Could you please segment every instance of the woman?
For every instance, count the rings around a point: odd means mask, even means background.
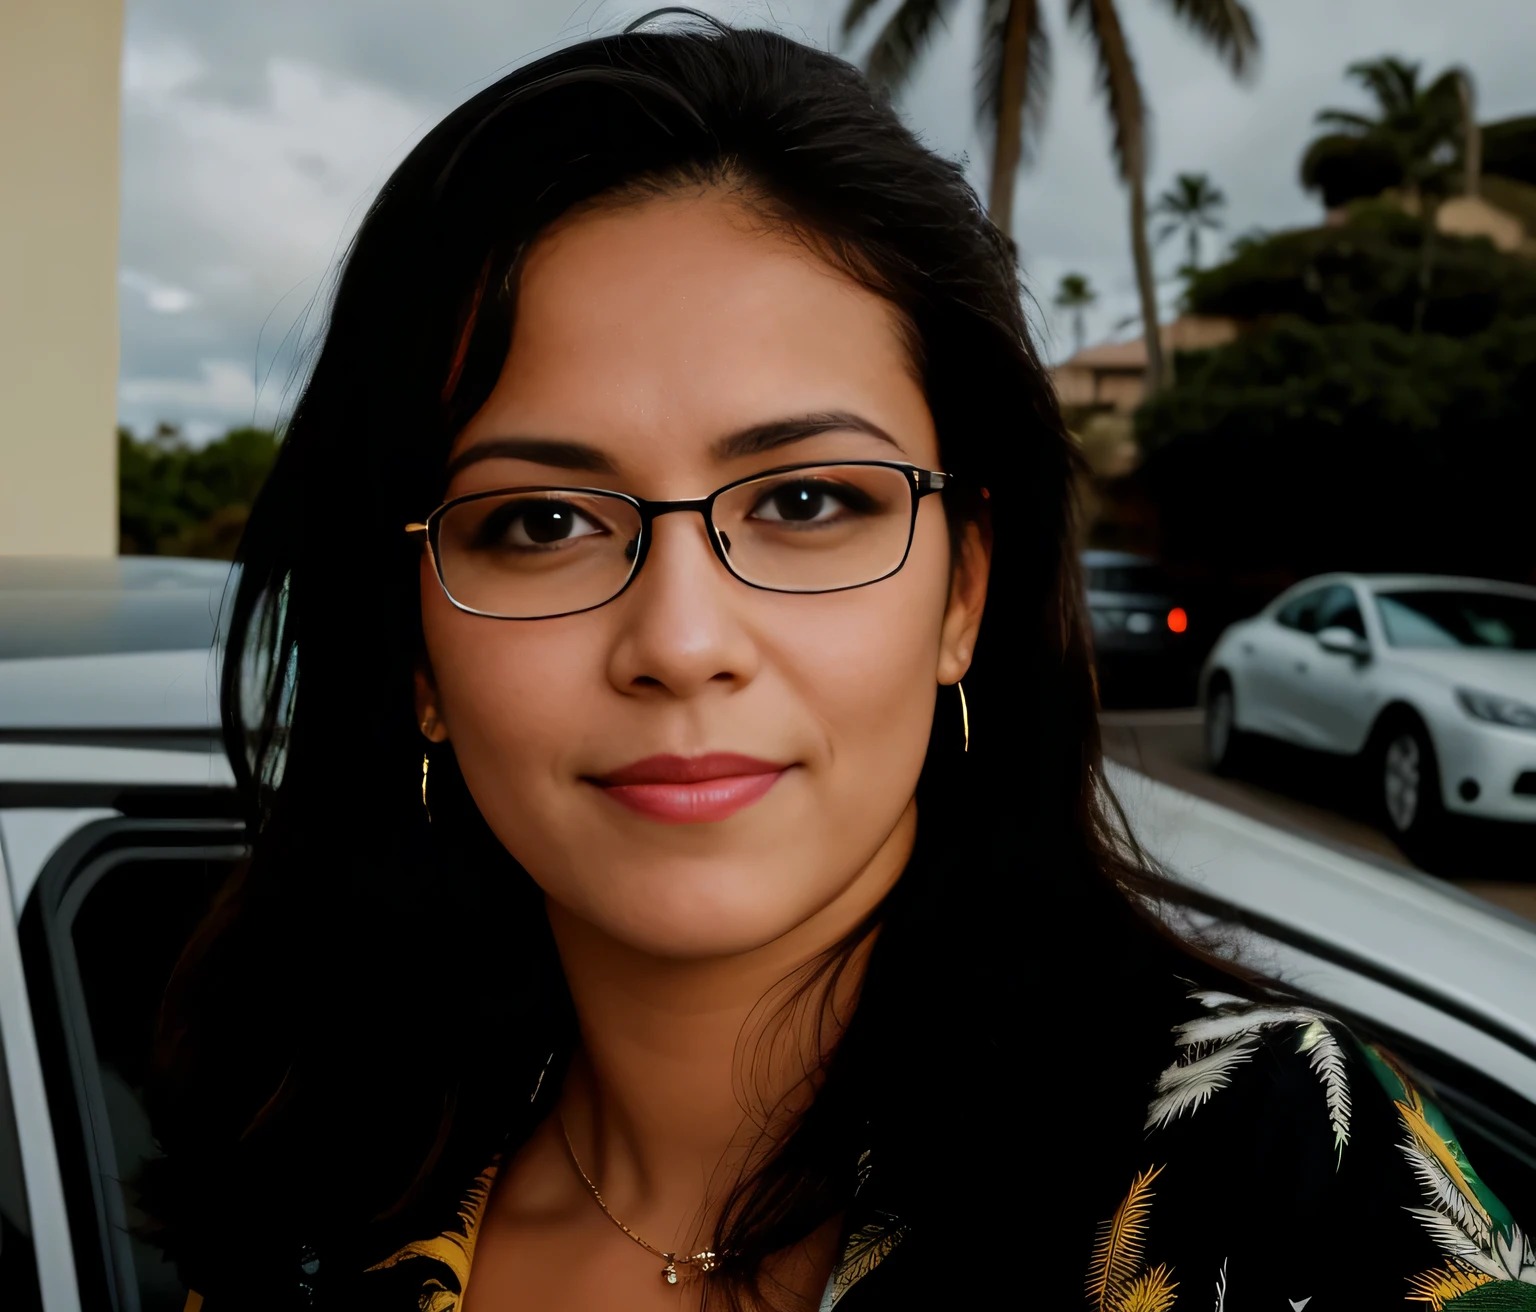
[[[1011,252],[953,166],[923,149],[844,62],[762,32],[649,26],[553,54],[474,97],[428,135],[386,185],[347,256],[325,340],[245,539],[224,700],[227,737],[260,825],[251,865],[186,955],[167,1000],[156,1116],[167,1157],[150,1188],[163,1242],[206,1308],[528,1309],[1078,1307],[1371,1308],[1536,1293],[1523,1239],[1403,1072],[1322,1015],[1239,978],[1163,930],[1149,908],[1159,889],[1106,816],[1070,512],[1076,460],[1024,324]]]

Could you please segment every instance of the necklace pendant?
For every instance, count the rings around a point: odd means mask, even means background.
[[[673,1285],[677,1284],[679,1278],[674,1261],[669,1257],[666,1262],[663,1272],[663,1277],[666,1283]]]

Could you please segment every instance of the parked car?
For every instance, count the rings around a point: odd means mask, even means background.
[[[1285,592],[1256,616],[1227,628],[1213,649],[1200,676],[1208,756],[1215,770],[1232,771],[1258,736],[1333,755],[1358,758],[1386,830],[1411,853],[1430,847],[1448,813],[1527,826],[1536,838],[1536,588],[1452,577],[1332,575],[1309,579]]]
[[[1124,552],[1087,549],[1081,556],[1094,644],[1095,662],[1102,700],[1109,704],[1154,700],[1187,702],[1196,671],[1190,604],[1170,582],[1159,564],[1148,557]]]
[[[0,1177],[0,1308],[5,1312],[181,1312],[186,1291],[155,1250],[136,1239],[133,1179],[155,1151],[141,1100],[157,1004],[184,940],[248,849],[226,765],[215,744],[214,664],[207,646],[133,650],[145,638],[92,653],[77,628],[67,655],[49,655],[48,614],[72,624],[65,571],[54,576],[52,602],[33,606],[32,656],[0,660]],[[1435,1090],[1483,1177],[1518,1215],[1536,1211],[1536,930],[1425,875],[1371,864],[1277,831],[1114,766],[1108,774],[1137,835],[1179,881],[1171,910],[1263,969],[1277,971],[1385,1037]],[[139,624],[146,598],[128,568],[107,635],[164,633],[163,626]],[[205,604],[223,592],[210,571],[169,569],[166,591],[205,589]],[[14,596],[0,594],[0,610],[13,617],[26,609]]]

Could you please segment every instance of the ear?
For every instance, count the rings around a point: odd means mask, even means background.
[[[430,672],[423,663],[419,663],[414,674],[415,695],[414,699],[417,722],[424,736],[434,743],[440,743],[448,739],[448,731],[439,712],[437,692]]]
[[[939,684],[950,685],[960,681],[969,669],[985,605],[992,552],[991,532],[987,523],[971,521],[964,525],[954,560],[949,596],[942,626],[937,676]]]

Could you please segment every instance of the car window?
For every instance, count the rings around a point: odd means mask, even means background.
[[[5,1064],[0,1060],[0,1308],[8,1312],[34,1312],[41,1309],[41,1303],[17,1128]]]
[[[1167,580],[1159,568],[1151,564],[1129,564],[1123,565],[1089,567],[1087,574],[1087,585],[1090,591],[1133,594],[1166,594],[1169,589]]]
[[[1315,633],[1319,630],[1318,617],[1321,607],[1334,588],[1319,588],[1307,592],[1283,606],[1277,613],[1275,618],[1281,625],[1307,633]]]
[[[1536,600],[1514,594],[1443,590],[1403,590],[1377,594],[1377,607],[1389,645],[1402,648],[1487,648],[1536,652]]]
[[[181,949],[243,854],[232,825],[211,821],[209,835],[144,832],[144,846],[133,846],[133,822],[123,822],[129,836],[114,839],[108,851],[74,866],[45,869],[22,926],[29,979],[39,979],[40,1043],[51,1029],[53,1053],[71,1053],[73,1062],[45,1059],[52,1104],[77,1108],[78,1124],[59,1127],[61,1165],[72,1162],[65,1179],[77,1255],[94,1240],[96,1248],[81,1260],[82,1267],[99,1275],[112,1291],[111,1305],[147,1312],[182,1312],[187,1292],[159,1252],[139,1238],[145,1219],[137,1207],[135,1183],[156,1153],[143,1098],[157,1014],[164,989]]]
[[[1364,621],[1354,589],[1346,585],[1338,585],[1328,589],[1323,595],[1315,613],[1315,633],[1331,627],[1345,628],[1361,637],[1366,637]]]

